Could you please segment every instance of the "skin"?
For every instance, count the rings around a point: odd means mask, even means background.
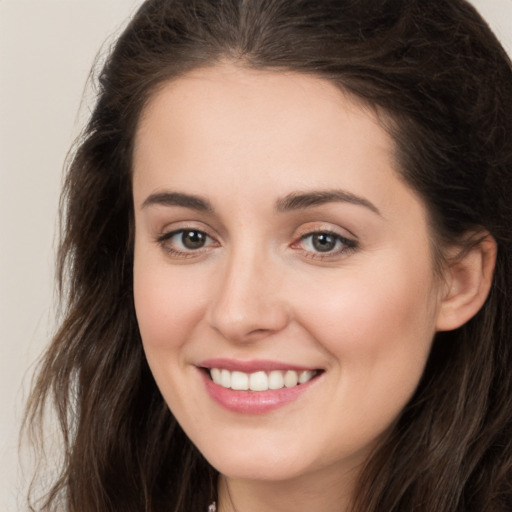
[[[252,511],[338,511],[349,504],[361,465],[393,424],[417,386],[442,316],[446,287],[434,271],[426,210],[418,195],[399,178],[393,156],[394,143],[373,114],[325,80],[293,73],[253,71],[226,64],[193,72],[161,88],[150,101],[141,118],[136,136],[133,188],[136,227],[134,273],[134,291],[137,316],[148,362],[165,400],[192,441],[220,473],[220,510]],[[245,361],[264,359],[324,370],[300,398],[266,414],[248,415],[226,410],[208,396],[198,364],[205,359],[219,357]],[[360,204],[338,200],[291,210],[278,210],[275,205],[292,194],[334,190],[357,196]],[[154,195],[170,192],[195,195],[209,202],[212,211],[158,202]],[[163,235],[187,228],[208,234],[205,246],[195,250],[183,248],[179,235],[162,240]],[[316,251],[309,233],[331,232],[350,241],[326,253]]]

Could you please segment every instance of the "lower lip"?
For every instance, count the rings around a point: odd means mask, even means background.
[[[296,400],[308,390],[320,377],[316,377],[306,383],[289,388],[284,388],[276,390],[260,391],[239,391],[226,388],[214,383],[204,371],[200,370],[207,390],[211,398],[220,405],[233,412],[244,414],[262,414],[276,409]]]

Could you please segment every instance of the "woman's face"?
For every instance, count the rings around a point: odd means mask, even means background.
[[[425,208],[415,193],[399,178],[393,156],[393,142],[373,114],[321,79],[294,73],[254,71],[221,65],[192,73],[166,85],[154,95],[141,118],[136,137],[133,190],[136,222],[134,284],[136,312],[148,362],[163,396],[184,430],[214,467],[227,476],[245,479],[283,480],[326,472],[347,473],[360,465],[390,427],[412,395],[423,371],[436,327],[440,292],[434,272]]]

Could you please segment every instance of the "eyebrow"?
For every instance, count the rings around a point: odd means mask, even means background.
[[[155,205],[170,206],[178,206],[206,212],[213,212],[213,208],[210,202],[206,199],[199,196],[175,192],[161,192],[159,193],[155,193],[148,196],[143,203],[141,208],[143,209],[149,206]]]
[[[315,191],[303,193],[292,193],[279,200],[276,204],[276,210],[279,212],[291,211],[313,207],[332,202],[342,202],[362,206],[379,215],[382,215],[379,210],[373,203],[366,199],[344,190],[327,190],[325,191]]]
[[[328,190],[324,191],[314,191],[302,193],[298,192],[291,193],[278,200],[275,208],[277,212],[284,212],[310,208],[328,203],[337,202],[347,203],[362,206],[379,215],[381,214],[378,208],[368,200],[347,191],[341,190]],[[152,205],[173,206],[185,207],[199,211],[211,213],[214,211],[213,207],[207,199],[200,196],[176,192],[161,192],[149,195],[142,204],[142,209]]]

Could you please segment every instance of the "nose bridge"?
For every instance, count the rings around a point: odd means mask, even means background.
[[[239,342],[253,340],[281,329],[288,323],[288,314],[287,307],[280,293],[279,265],[264,247],[253,240],[235,247],[226,256],[222,270],[218,277],[217,293],[212,303],[210,314],[210,321],[213,327],[228,339]]]

